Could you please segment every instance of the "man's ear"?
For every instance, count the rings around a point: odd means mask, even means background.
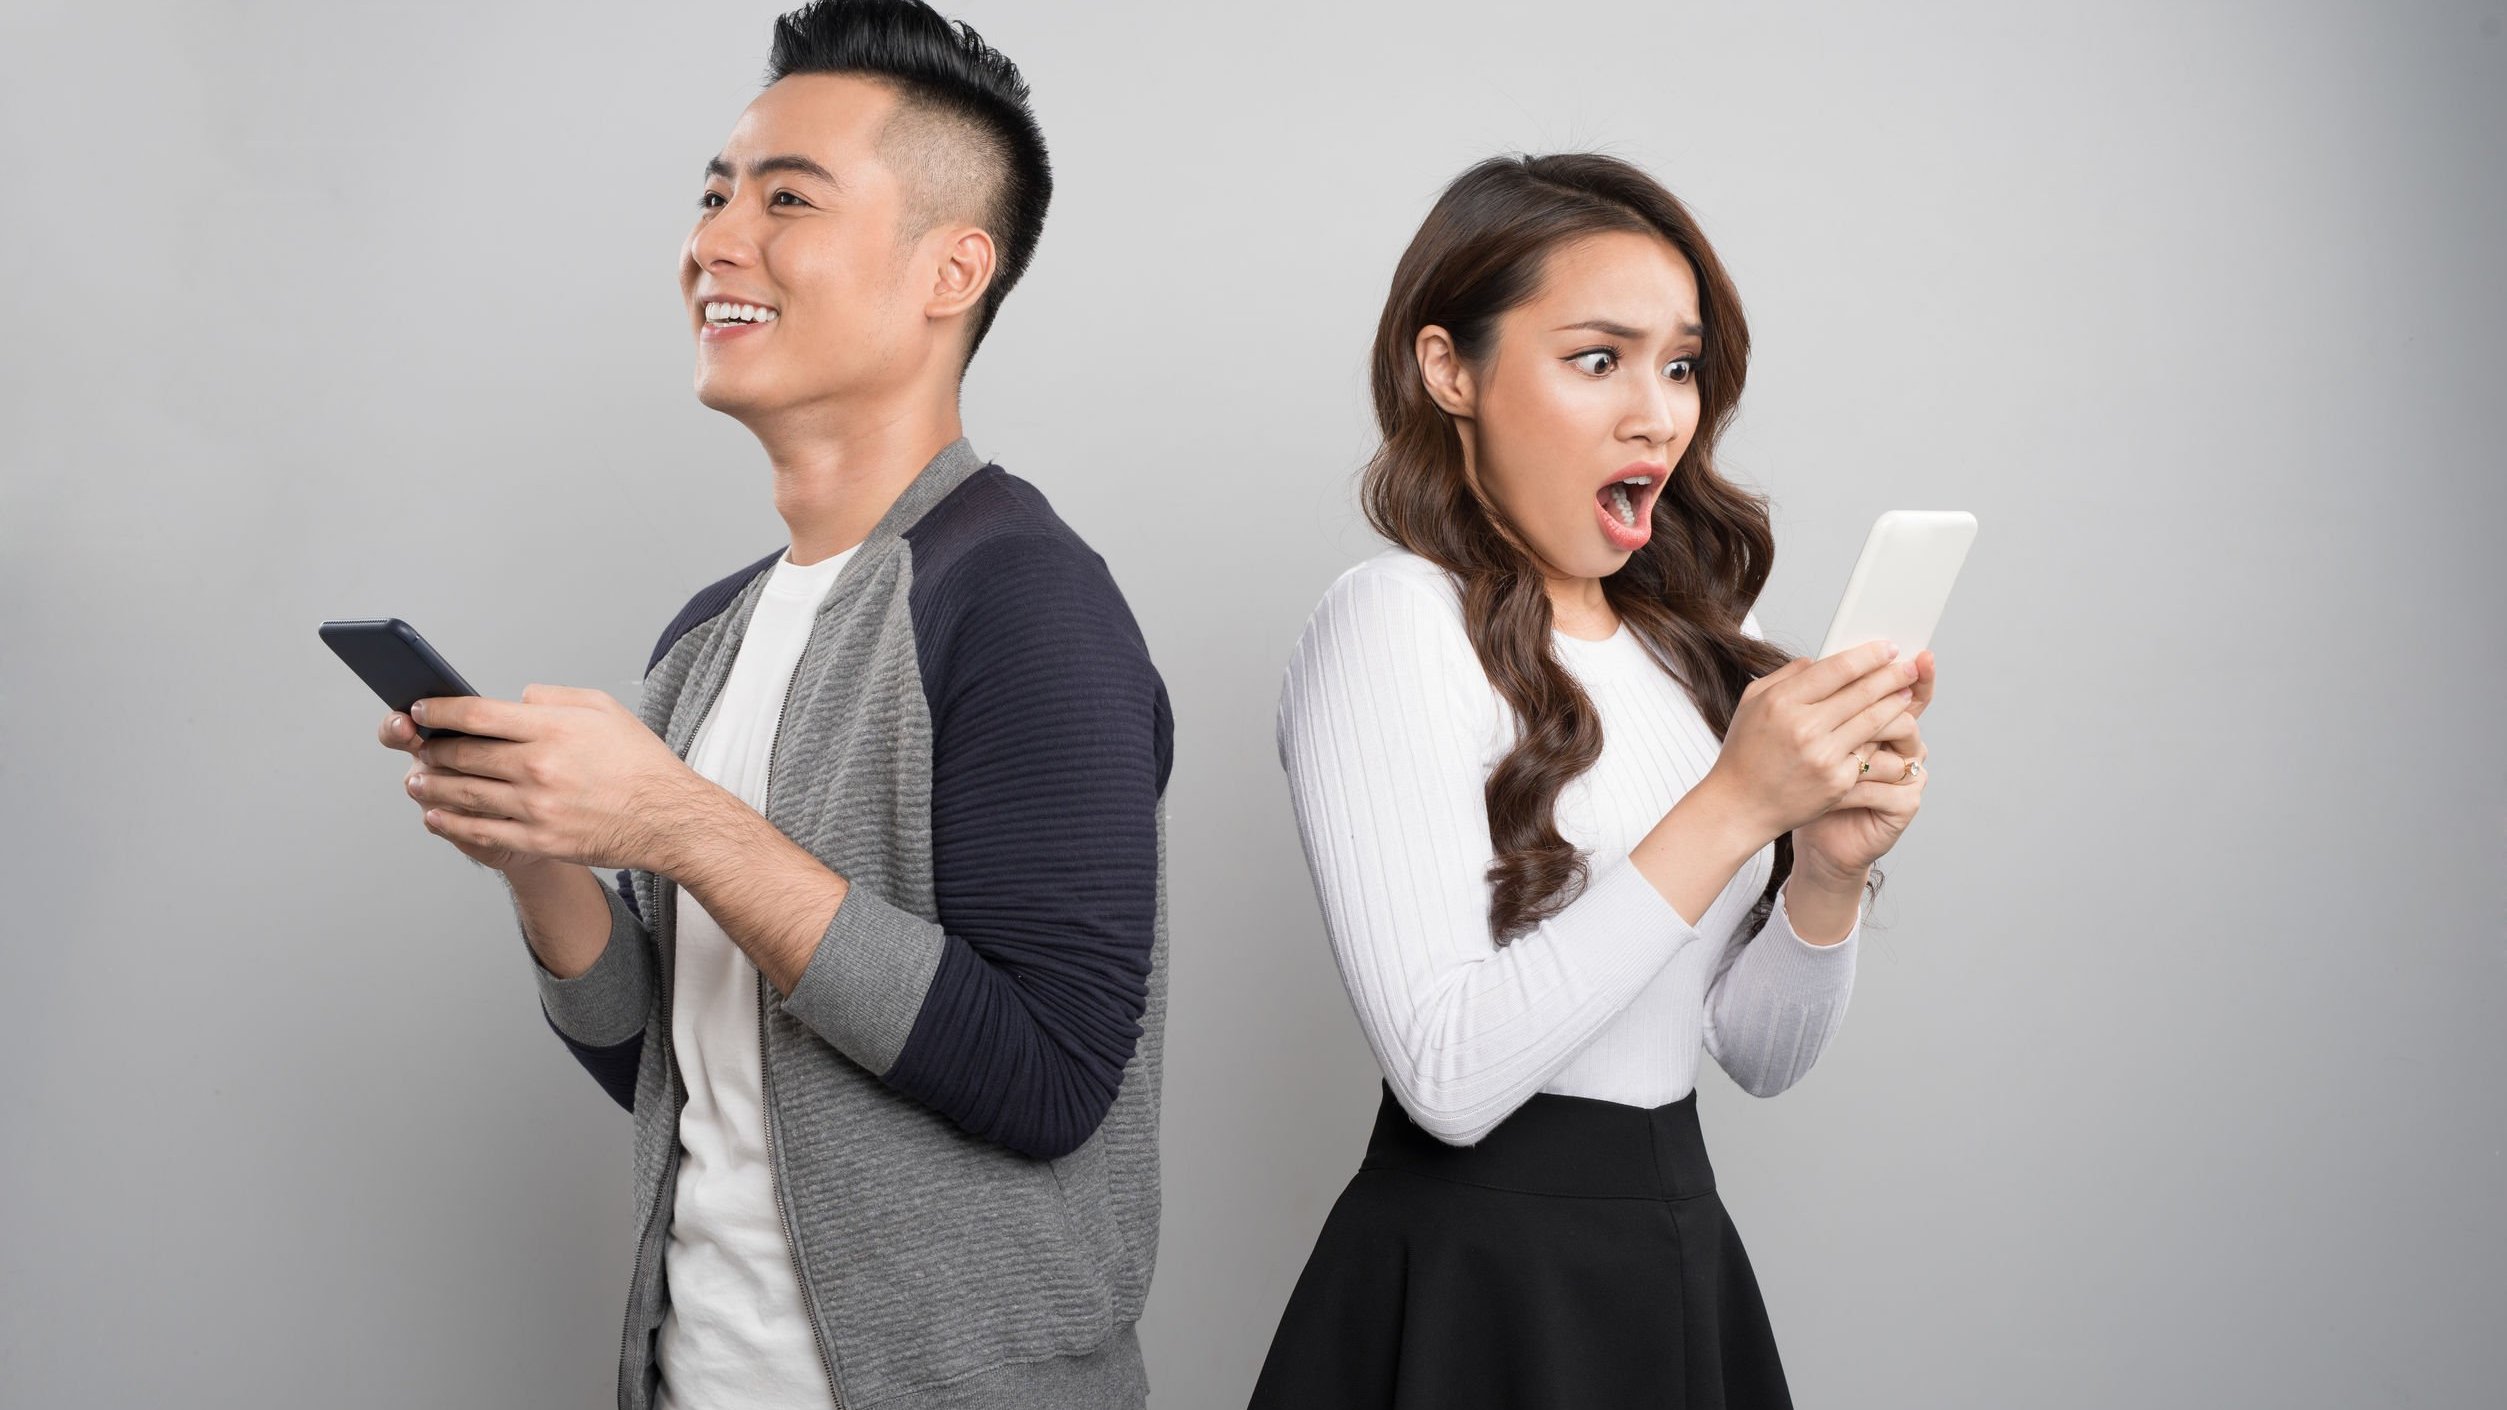
[[[961,226],[944,236],[930,296],[925,307],[926,317],[936,321],[955,317],[977,306],[986,294],[995,272],[996,250],[991,236],[977,226]]]
[[[1414,339],[1414,355],[1430,399],[1450,416],[1466,419],[1476,418],[1476,384],[1470,365],[1460,355],[1446,329],[1432,324],[1421,328]]]

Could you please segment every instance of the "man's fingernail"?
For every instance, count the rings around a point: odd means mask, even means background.
[[[424,715],[423,701],[413,703],[409,712],[412,720],[422,720]]]

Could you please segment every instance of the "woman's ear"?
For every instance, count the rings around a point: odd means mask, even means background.
[[[1476,386],[1469,363],[1460,356],[1448,332],[1440,326],[1431,324],[1420,329],[1414,341],[1414,356],[1430,399],[1451,417],[1470,419],[1476,417]]]

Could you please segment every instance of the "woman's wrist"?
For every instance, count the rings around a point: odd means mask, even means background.
[[[1757,814],[1748,797],[1719,769],[1711,768],[1699,782],[1679,799],[1672,811],[1695,814],[1700,825],[1729,843],[1738,856],[1746,858],[1774,840],[1783,830]]]
[[[1784,885],[1783,908],[1788,925],[1803,942],[1823,948],[1843,942],[1859,924],[1864,889],[1869,873],[1869,867],[1841,871],[1796,844],[1794,865]]]
[[[1859,895],[1868,885],[1871,869],[1868,864],[1857,868],[1838,868],[1811,850],[1801,847],[1797,836],[1793,854],[1793,864],[1787,887],[1799,886],[1806,892],[1814,891],[1824,895]]]
[[[1693,926],[1736,871],[1770,839],[1750,817],[1749,810],[1711,774],[1682,796],[1632,850],[1629,859],[1683,919]]]

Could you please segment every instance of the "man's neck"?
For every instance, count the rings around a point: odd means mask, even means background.
[[[922,468],[963,433],[956,405],[953,400],[926,407],[843,413],[810,418],[811,424],[754,427],[773,467],[775,504],[791,535],[790,560],[803,567],[860,544]]]

